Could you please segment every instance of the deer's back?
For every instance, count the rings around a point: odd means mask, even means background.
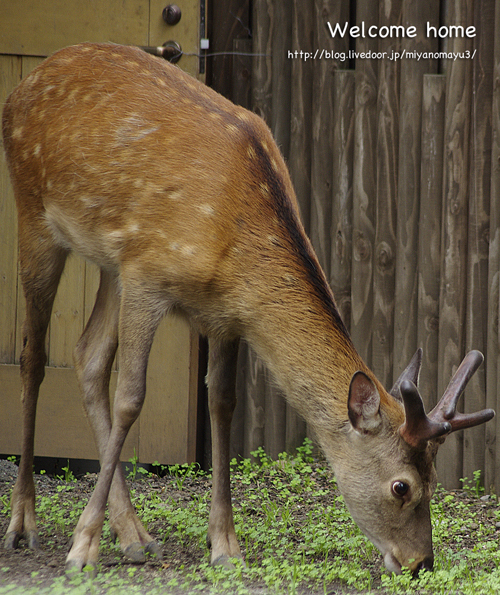
[[[42,217],[57,242],[104,267],[120,269],[126,263],[166,278],[172,284],[189,281],[196,290],[218,278],[232,284],[262,259],[266,266],[276,262],[291,277],[296,275],[289,253],[304,250],[307,262],[311,256],[298,219],[296,202],[285,165],[266,125],[257,116],[232,103],[172,65],[132,47],[84,44],[61,50],[33,71],[14,91],[6,103],[3,120],[4,141],[16,195],[21,228],[33,216]]]

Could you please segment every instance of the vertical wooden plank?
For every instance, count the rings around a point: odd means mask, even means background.
[[[230,95],[235,89],[229,73],[234,72],[235,63],[243,57],[232,55],[232,51],[240,51],[234,46],[235,42],[245,42],[251,34],[249,26],[250,7],[249,9],[250,0],[225,0],[221,2],[207,2],[208,8],[211,13],[210,25],[211,29],[209,36],[211,45],[209,53],[218,54],[207,58],[207,83],[224,96],[236,100]],[[176,25],[172,27],[172,35],[175,35]],[[244,48],[245,52],[251,53],[252,49]]]
[[[248,109],[251,104],[251,78],[252,60],[251,56],[252,50],[252,39],[235,39],[233,45],[233,50],[235,54],[233,61],[232,80],[233,80],[232,95],[232,100],[235,104],[240,105]]]
[[[198,338],[183,318],[168,315],[162,322],[156,334],[148,363],[146,399],[139,420],[139,450],[137,454],[141,462],[150,463],[156,459],[163,464],[191,462],[195,460],[196,452],[197,359]]]
[[[465,314],[466,296],[464,290],[466,286],[468,197],[469,179],[470,117],[472,80],[472,60],[448,60],[446,67],[447,82],[444,151],[442,256],[441,277],[438,375],[438,395],[442,393],[464,355],[465,339]],[[441,481],[446,488],[458,487],[463,471],[463,432],[454,432],[447,439],[438,454],[437,463]],[[459,23],[465,27],[473,25],[473,0],[453,0],[449,7],[449,24]],[[471,39],[460,38],[448,39],[450,51],[463,52],[472,50]]]
[[[83,332],[85,321],[85,262],[80,256],[71,256],[68,260],[59,285],[53,308],[49,330],[49,342],[48,365],[58,367],[73,367],[73,352],[77,342]]]
[[[274,20],[274,3],[270,0],[255,0],[253,4],[253,51],[256,55],[253,60],[252,83],[252,105],[253,111],[263,118],[271,126],[272,110],[272,52],[273,36],[276,34],[273,28],[276,24]]]
[[[483,0],[480,5],[476,2],[474,6],[474,22],[476,29],[474,47],[477,52],[472,64],[471,147],[471,173],[469,198],[468,237],[468,280],[466,314],[466,352],[473,348],[485,353],[487,344],[488,308],[488,295],[486,291],[488,276],[488,254],[491,170],[491,151],[493,56],[491,45],[494,38],[494,8],[495,0]],[[485,424],[470,429],[464,433],[464,476],[472,477],[475,470],[484,470],[486,426]],[[484,364],[472,377],[465,394],[464,407],[466,411],[476,411],[486,407],[486,372]]]
[[[382,59],[379,64],[379,82],[377,103],[378,107],[377,172],[376,224],[375,237],[374,298],[372,368],[379,379],[386,387],[392,384],[392,361],[393,339],[396,242],[396,222],[398,162],[399,110],[399,92],[400,60]],[[379,27],[400,24],[402,5],[401,0],[389,3],[380,3]],[[379,51],[390,54],[400,49],[400,39],[387,37],[379,39]]]
[[[373,261],[375,226],[377,131],[377,84],[379,62],[375,59],[370,58],[357,61],[355,73],[355,109],[353,175],[353,245],[352,271],[351,336],[358,352],[367,364],[371,367],[372,359],[373,305]],[[369,0],[359,0],[357,4],[356,25],[365,22],[377,25],[379,20],[378,13],[378,4]],[[356,38],[356,52],[376,52],[377,48],[376,38]]]
[[[333,189],[331,228],[331,254],[329,279],[339,311],[344,322],[349,330],[351,315],[351,268],[352,246],[352,208],[353,174],[354,110],[355,76],[354,71],[338,70],[334,76],[333,148],[333,165],[332,169]]]
[[[489,265],[488,278],[488,327],[486,360],[487,366],[487,406],[493,408],[497,411],[496,422],[490,422],[486,427],[485,486],[495,483],[496,493],[500,493],[500,473],[496,473],[496,461],[500,459],[500,421],[497,383],[500,383],[500,366],[499,315],[500,302],[499,297],[500,275],[500,34],[500,0],[496,0],[494,27],[495,34],[493,46],[494,58],[492,112],[491,188]]]
[[[401,63],[399,153],[397,215],[395,305],[394,314],[394,355],[393,378],[394,382],[409,362],[417,347],[417,271],[419,206],[420,200],[420,145],[422,90],[423,75],[437,72],[437,61],[430,58],[417,59],[403,59]],[[417,31],[417,38],[404,37],[401,42],[401,50],[423,52],[427,54],[438,50],[438,40],[426,34],[426,23],[439,27],[439,2],[403,2],[402,26],[415,26]]]
[[[260,360],[254,353],[245,341],[241,341],[239,355],[238,364],[239,374],[237,380],[237,394],[240,394],[244,389],[245,397],[245,415],[244,444],[243,455],[247,457],[260,446],[263,446],[265,441],[265,401],[266,379],[266,371]]]
[[[15,202],[7,165],[4,154],[2,149],[0,156],[0,219],[2,223],[2,231],[0,235],[0,362],[13,364],[15,362],[16,342],[17,276],[18,245],[17,232],[17,218]],[[14,56],[0,56],[0,112],[9,93],[21,79],[21,58]]]
[[[299,58],[291,57],[291,108],[289,164],[291,178],[297,197],[301,216],[306,232],[310,230],[311,196],[312,92],[313,70],[310,65]],[[302,51],[311,52],[313,48],[314,14],[314,0],[292,0],[291,4],[292,20],[292,37],[290,50],[294,53]],[[288,404],[286,410],[286,425],[285,446],[287,451],[291,451],[301,444],[306,434],[306,424]]]
[[[310,231],[311,191],[312,94],[312,82],[313,70],[310,65],[299,58],[291,57],[291,77],[293,84],[291,91],[291,130],[289,163],[290,173],[299,205],[302,220],[306,233]],[[313,46],[314,14],[314,0],[292,0],[292,41],[291,45],[292,57],[296,51],[312,52]]]
[[[272,48],[272,99],[271,130],[285,160],[289,159],[290,145],[291,90],[291,62],[287,55],[287,51],[292,47],[292,15],[288,6],[281,2],[274,2],[274,20]]]
[[[310,63],[314,66],[313,85],[313,125],[311,181],[312,185],[311,200],[311,220],[310,237],[321,265],[325,271],[329,271],[331,246],[330,236],[332,211],[332,193],[333,183],[331,163],[333,136],[333,74],[339,65],[333,60],[320,57]],[[344,2],[334,3],[327,0],[315,0],[315,47],[320,52],[326,50],[330,52],[348,51],[348,38],[337,36],[333,39],[325,25],[326,21],[333,23],[343,23],[349,20],[349,4]]]
[[[419,383],[420,391],[428,412],[437,402],[437,398],[439,306],[441,251],[442,188],[443,168],[443,151],[445,92],[446,78],[442,75],[424,75],[423,80],[421,137],[420,202],[418,249],[418,317],[417,342],[423,349],[423,359]]]

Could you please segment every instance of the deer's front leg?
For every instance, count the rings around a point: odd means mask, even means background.
[[[123,444],[130,428],[139,415],[144,401],[146,386],[146,372],[148,358],[154,334],[162,315],[152,307],[148,308],[147,297],[124,286],[120,311],[119,340],[120,367],[114,405],[114,419],[102,460],[99,478],[93,493],[76,527],[73,538],[73,544],[66,561],[67,570],[81,570],[88,565],[96,567],[100,540],[106,505],[114,476],[115,478],[115,495],[123,495],[124,487],[121,473],[115,474]]]
[[[207,379],[212,438],[212,457],[213,473],[212,496],[207,541],[211,549],[211,563],[228,565],[230,557],[242,557],[235,533],[231,501],[229,452],[230,432],[231,421],[236,402],[235,386],[236,382],[236,368],[239,340],[228,342],[209,340],[209,362]]]

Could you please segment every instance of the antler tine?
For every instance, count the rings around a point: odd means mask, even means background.
[[[396,381],[389,393],[396,399],[401,400],[402,394],[401,396],[400,389],[401,385],[404,380],[409,380],[416,386],[418,386],[418,380],[422,359],[422,348],[418,348],[407,366]]]
[[[426,415],[423,402],[417,388],[413,382],[404,379],[400,387],[405,409],[405,421],[398,430],[400,434],[407,444],[419,450],[424,449],[429,440],[438,438],[452,431],[452,427],[450,422],[442,420],[436,420],[432,419]]]
[[[495,413],[492,409],[488,409],[468,414],[463,414],[456,411],[456,407],[458,400],[472,376],[484,360],[484,357],[481,352],[475,350],[468,353],[460,365],[450,382],[442,397],[436,406],[429,414],[429,418],[438,422],[444,422],[449,421],[451,425],[451,431],[472,427],[486,422],[493,418]]]

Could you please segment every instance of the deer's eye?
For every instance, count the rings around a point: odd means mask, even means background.
[[[407,493],[409,490],[409,485],[406,483],[402,481],[395,481],[392,485],[392,491],[393,495],[399,498],[403,498]]]

